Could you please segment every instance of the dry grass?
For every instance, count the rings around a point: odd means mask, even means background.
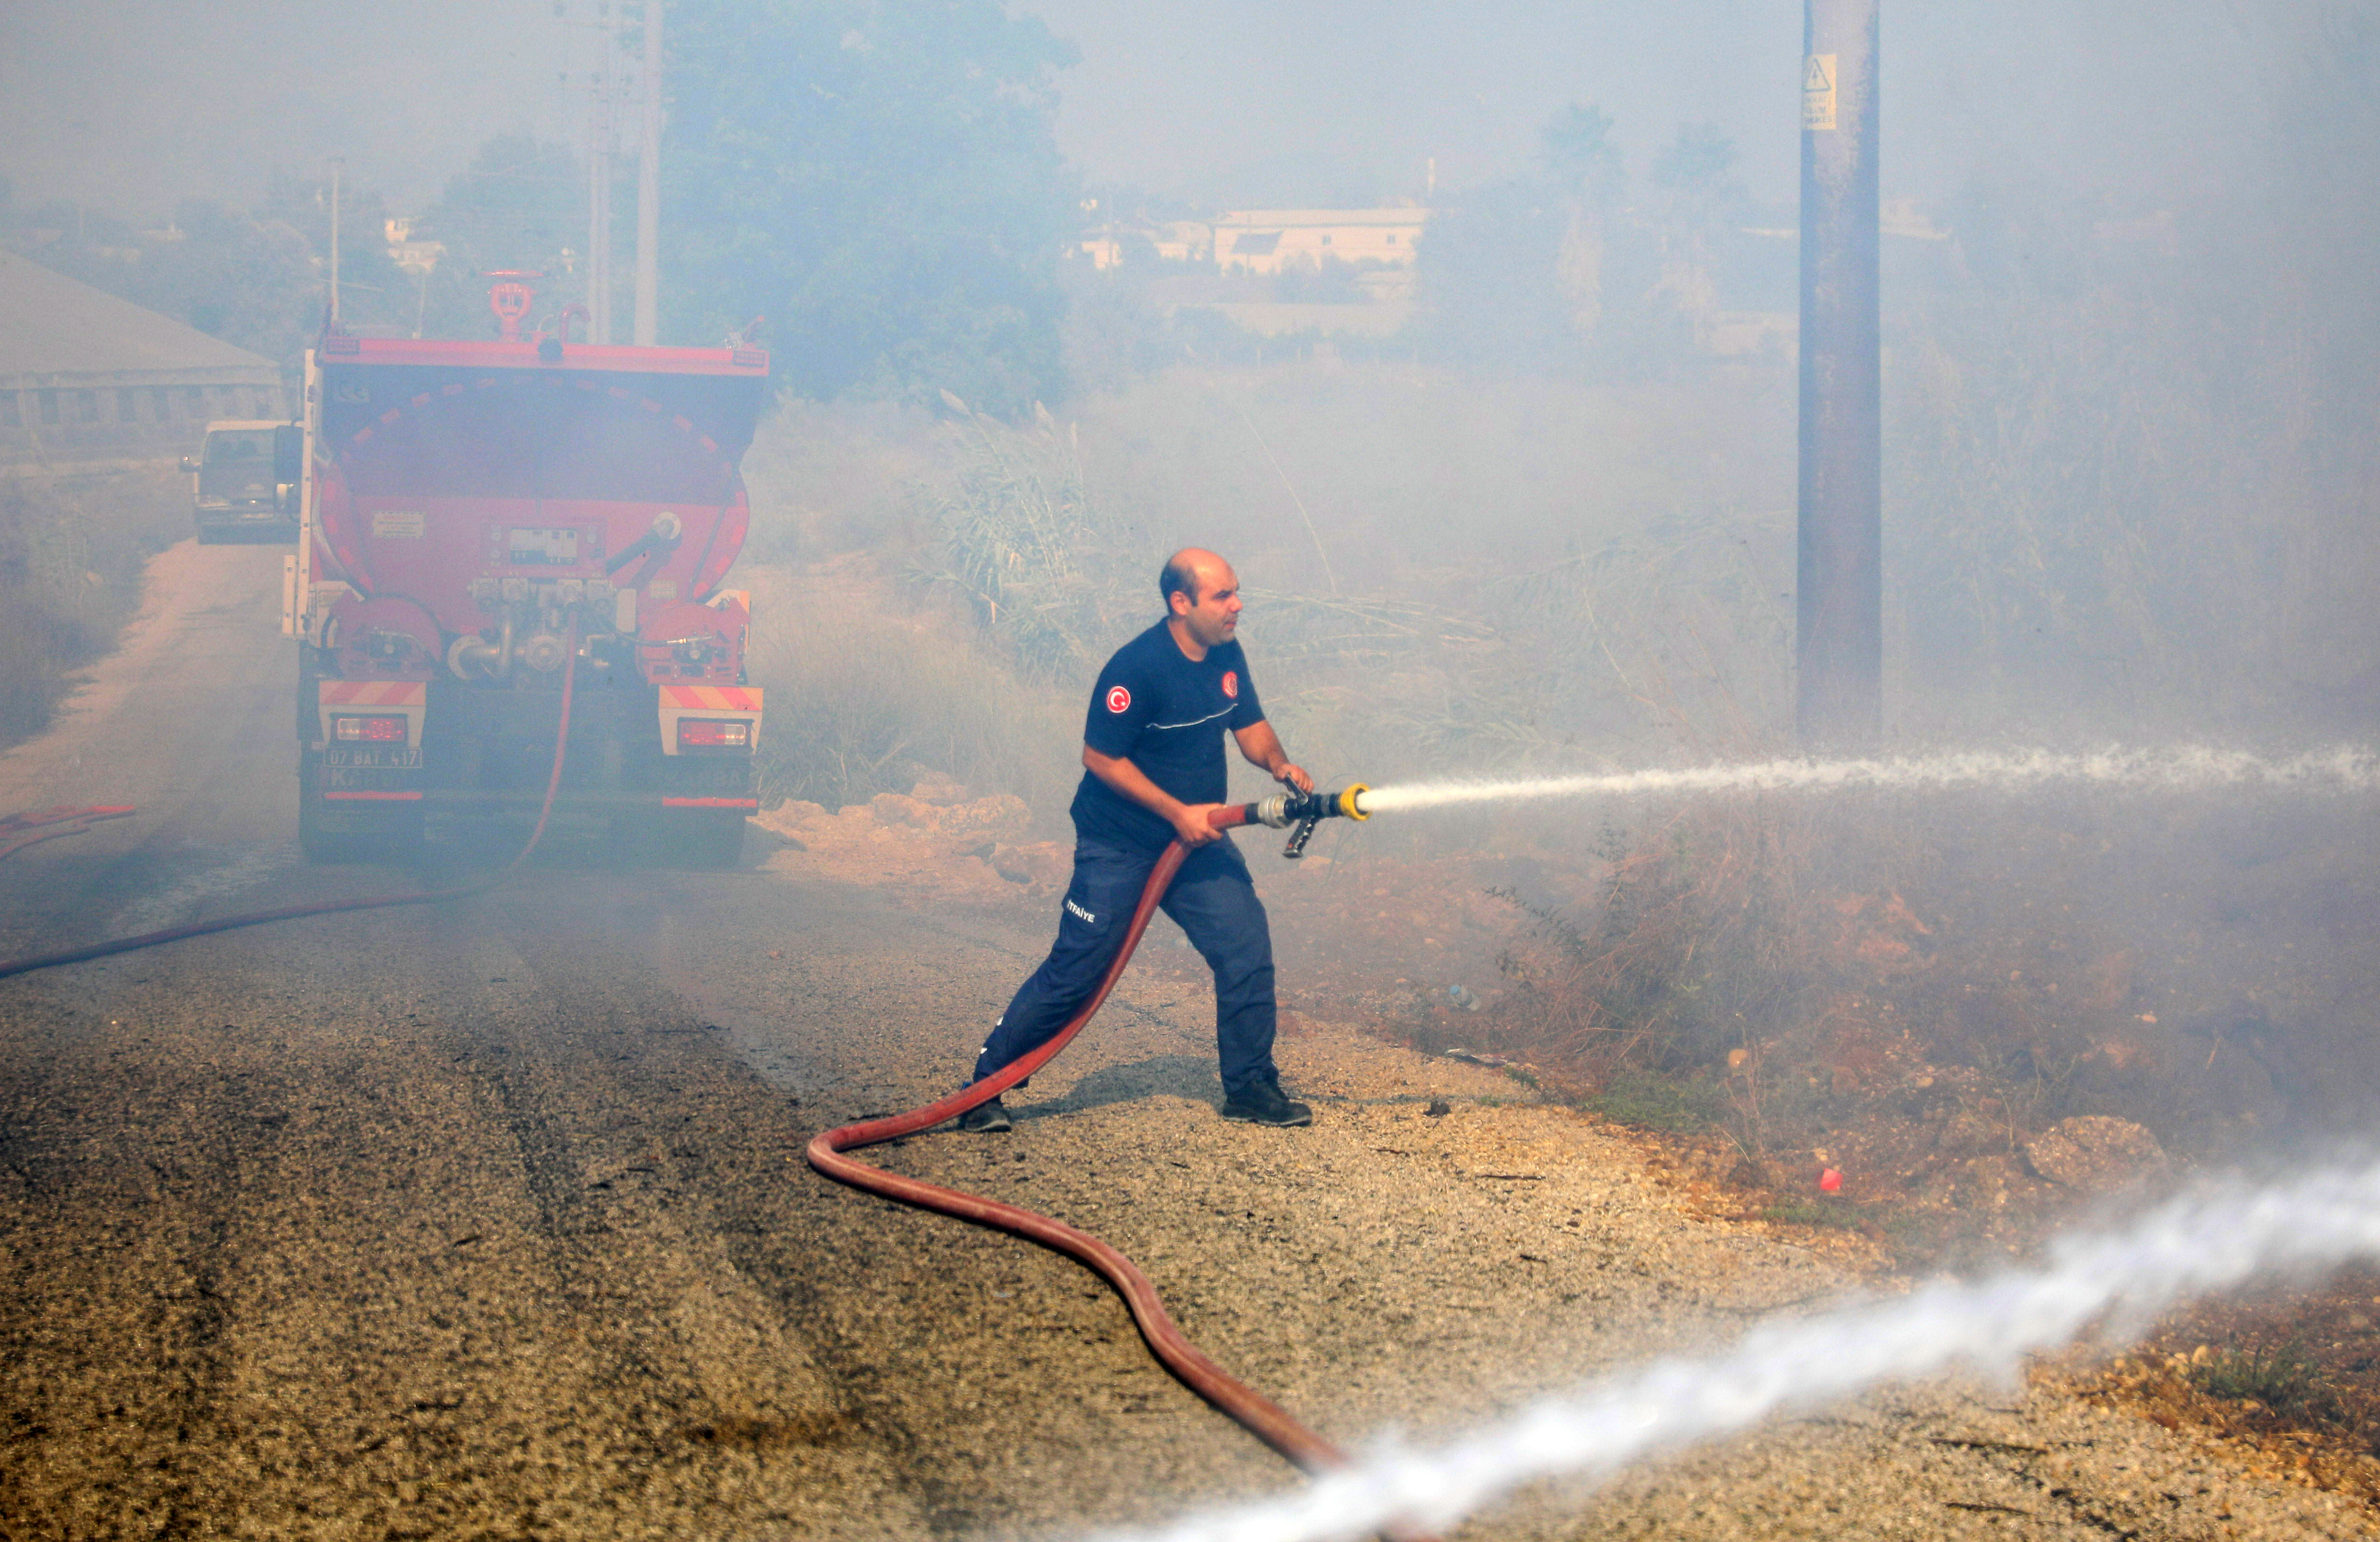
[[[1083,481],[1078,434],[1037,407],[1035,422],[1017,429],[970,412],[954,422],[946,438],[953,468],[946,485],[930,494],[927,510],[934,533],[927,556],[911,568],[911,581],[957,596],[1025,681],[1087,687],[1115,645],[1140,628],[1156,610],[1153,577],[1165,553],[1144,545],[1137,531],[1092,501]]]
[[[40,733],[77,669],[113,649],[117,632],[138,607],[142,566],[148,556],[190,533],[187,480],[168,469],[0,482],[0,746]]]
[[[2369,1132],[2380,1080],[2380,927],[2369,902],[2379,845],[2355,805],[2034,795],[1849,799],[1824,806],[1716,797],[1606,833],[1592,899],[1517,909],[1497,1006],[1463,1023],[1461,1041],[1523,1062],[1551,1091],[1622,1123],[1697,1141],[1755,1209],[1815,1199],[1815,1175],[1831,1166],[1845,1175],[1840,1205],[1912,1267],[1950,1267],[2025,1245],[2107,1192],[2058,1157],[2082,1117],[2144,1128],[2172,1162],[2135,1159],[2107,1182],[2156,1184],[2199,1163],[2233,1163]],[[2283,1382],[2294,1374],[2286,1357],[2219,1367]]]
[[[1045,826],[1061,821],[1079,767],[1069,751],[1081,736],[1080,708],[1068,695],[1022,686],[998,656],[985,649],[965,624],[902,592],[861,562],[810,569],[760,568],[739,572],[738,581],[752,589],[756,616],[749,675],[771,693],[760,754],[764,796],[771,802],[792,796],[836,808],[887,792],[906,792],[928,771],[947,775],[978,791],[1014,791]]]

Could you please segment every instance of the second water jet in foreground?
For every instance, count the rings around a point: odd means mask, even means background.
[[[2380,1164],[2324,1170],[2257,1189],[2239,1182],[2210,1185],[2155,1208],[2123,1231],[2063,1237],[2053,1245],[2045,1268],[1926,1286],[1902,1298],[1755,1329],[1730,1349],[1706,1358],[1674,1357],[1538,1403],[1504,1421],[1435,1449],[1387,1440],[1356,1467],[1318,1476],[1309,1487],[1276,1499],[1188,1518],[1157,1531],[1122,1535],[1114,1542],[1323,1542],[1406,1524],[1446,1528],[1526,1482],[1560,1475],[1604,1480],[1633,1461],[1748,1427],[1780,1410],[1821,1404],[1890,1380],[1963,1367],[1987,1375],[2016,1376],[2026,1356],[2058,1349],[2097,1329],[2103,1343],[2129,1339],[2176,1301],[2270,1274],[2300,1275],[2380,1255]]]
[[[2280,759],[2203,746],[2122,749],[2077,754],[2042,749],[1818,760],[1791,759],[1668,770],[1550,776],[1493,783],[1445,782],[1366,789],[1357,798],[1363,815],[1471,804],[1560,798],[1621,797],[1675,793],[1986,790],[2015,793],[2059,783],[2142,791],[2188,792],[2247,786],[2342,792],[2380,790],[2380,756],[2360,746],[2341,746]]]

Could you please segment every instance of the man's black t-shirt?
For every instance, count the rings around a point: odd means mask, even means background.
[[[1084,741],[1103,755],[1128,759],[1159,787],[1185,804],[1219,803],[1227,795],[1227,771],[1222,731],[1245,729],[1264,720],[1261,707],[1239,645],[1233,641],[1209,649],[1204,660],[1193,662],[1184,654],[1162,621],[1118,650],[1099,674],[1087,711]],[[1174,838],[1171,825],[1157,814],[1116,791],[1087,771],[1070,809],[1080,838],[1155,852]]]

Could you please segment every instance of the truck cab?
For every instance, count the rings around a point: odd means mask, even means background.
[[[238,540],[295,542],[299,533],[298,489],[304,456],[303,425],[266,420],[219,420],[207,423],[200,455],[182,459],[182,469],[192,475],[193,512],[197,539],[202,543]]]

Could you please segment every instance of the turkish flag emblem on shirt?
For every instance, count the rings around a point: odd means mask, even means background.
[[[1107,708],[1111,713],[1120,714],[1127,710],[1131,704],[1131,696],[1124,686],[1118,685],[1111,688],[1105,698]]]
[[[1239,690],[1239,683],[1235,671],[1227,671],[1220,679],[1221,689],[1227,698],[1236,699]]]

